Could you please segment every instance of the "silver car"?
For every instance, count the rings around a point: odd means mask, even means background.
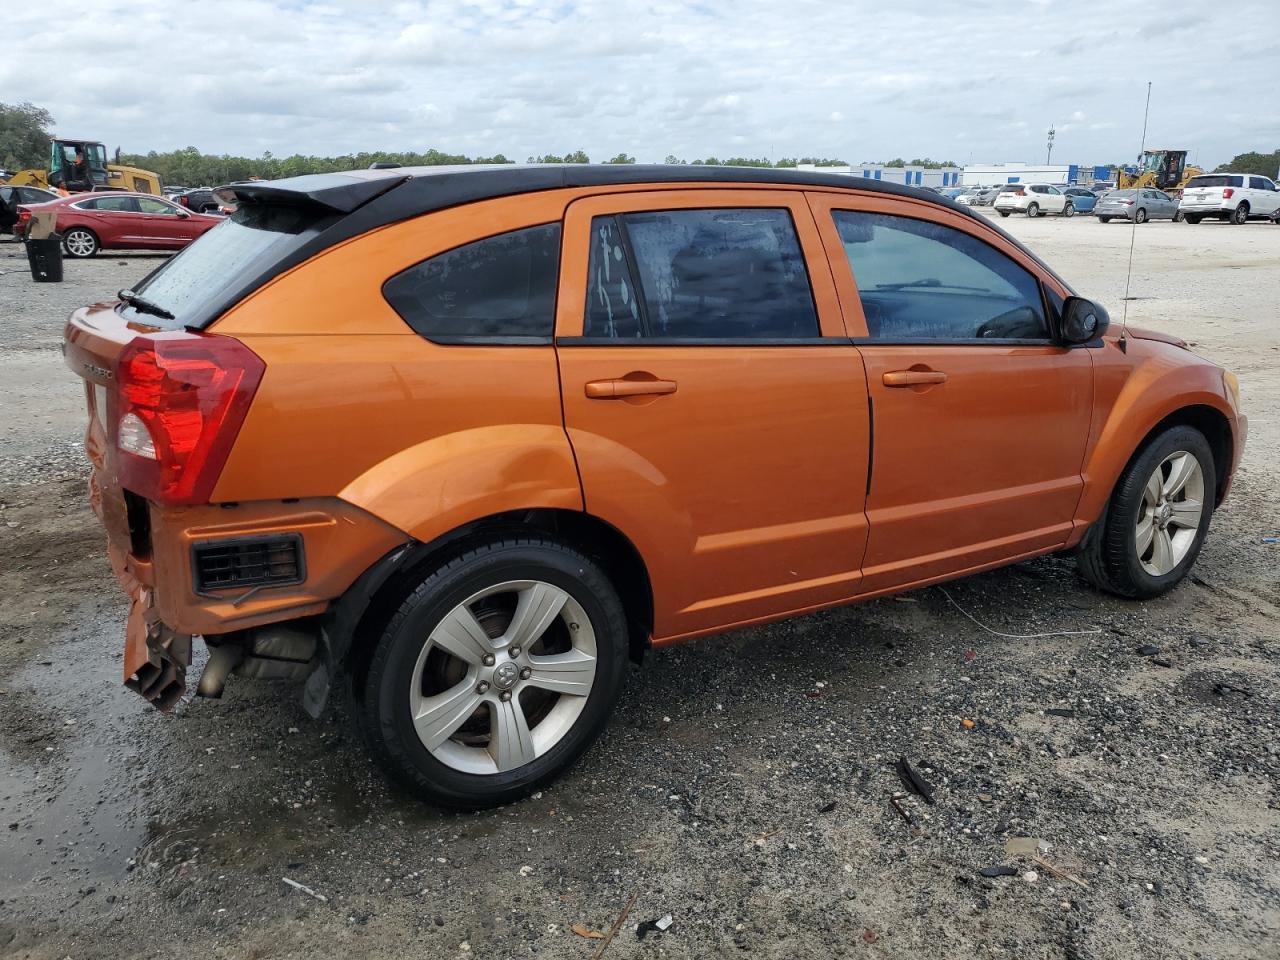
[[[1149,220],[1160,219],[1175,220],[1178,213],[1178,201],[1161,191],[1152,188],[1113,190],[1099,199],[1094,211],[1099,221],[1105,223],[1117,218],[1130,219],[1137,223],[1143,223]]]

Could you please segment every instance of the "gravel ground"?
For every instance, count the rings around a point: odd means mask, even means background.
[[[63,285],[32,285],[16,247],[0,246],[0,807],[0,955],[25,958],[104,957],[528,956],[590,958],[601,944],[574,934],[573,924],[606,932],[635,897],[607,957],[766,957],[1271,958],[1280,957],[1280,546],[1261,541],[1279,533],[1277,447],[1280,440],[1280,227],[1152,223],[1138,230],[1128,319],[1177,334],[1239,373],[1253,428],[1244,465],[1189,583],[1151,604],[1126,603],[1085,588],[1068,558],[1044,558],[936,588],[655,652],[634,673],[611,727],[575,771],[533,800],[477,815],[444,815],[395,793],[370,766],[341,714],[308,721],[291,686],[232,681],[222,701],[191,701],[163,717],[118,685],[124,608],[83,493],[83,393],[56,351],[63,319],[73,306],[107,297],[154,267],[154,258],[128,256],[69,263]],[[1080,289],[1121,315],[1130,228],[1081,218],[1004,221]],[[937,790],[933,806],[912,796],[892,806],[902,756]],[[1045,866],[1004,850],[1018,836],[1043,840]],[[978,871],[1004,864],[1018,873],[989,879]],[[635,926],[671,913],[666,931]]]

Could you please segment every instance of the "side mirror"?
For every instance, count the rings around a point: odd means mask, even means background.
[[[1109,326],[1109,313],[1098,304],[1084,298],[1072,296],[1066,299],[1063,307],[1059,333],[1062,341],[1069,344],[1081,344],[1097,339],[1105,333]]]
[[[183,219],[189,219],[191,215],[190,213],[184,210],[178,210],[177,213],[178,218]]]

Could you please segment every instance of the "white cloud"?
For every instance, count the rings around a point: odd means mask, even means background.
[[[597,159],[624,151],[643,160],[711,155],[879,157],[929,155],[954,160],[1031,160],[1040,157],[1049,124],[1060,119],[1053,155],[1069,162],[1104,162],[1132,155],[1140,135],[1145,84],[1133,69],[1155,79],[1148,141],[1193,150],[1202,164],[1273,145],[1279,123],[1233,123],[1221,107],[1278,88],[1277,45],[1234,59],[1229,71],[1189,66],[1205,62],[1198,26],[1207,15],[1199,0],[1165,0],[1158,30],[1131,30],[1079,14],[1074,4],[991,0],[920,13],[892,10],[873,0],[705,0],[693,4],[670,0],[189,0],[78,0],[75,17],[55,16],[37,5],[10,3],[3,20],[11,42],[0,59],[0,99],[34,101],[51,109],[60,130],[141,152],[195,145],[206,152],[335,154],[366,149],[426,149],[524,156],[582,148]],[[1270,0],[1243,0],[1231,9],[1241,23],[1273,22]],[[1009,47],[994,41],[1007,31],[1038,40]],[[942,157],[961,140],[963,156]]]

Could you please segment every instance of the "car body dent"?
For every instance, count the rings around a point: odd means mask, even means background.
[[[340,498],[372,514],[424,543],[470,522],[509,511],[546,508],[582,511],[583,501],[573,455],[562,427],[558,424],[516,423],[485,426],[435,437],[409,447],[374,465],[341,490]]]

